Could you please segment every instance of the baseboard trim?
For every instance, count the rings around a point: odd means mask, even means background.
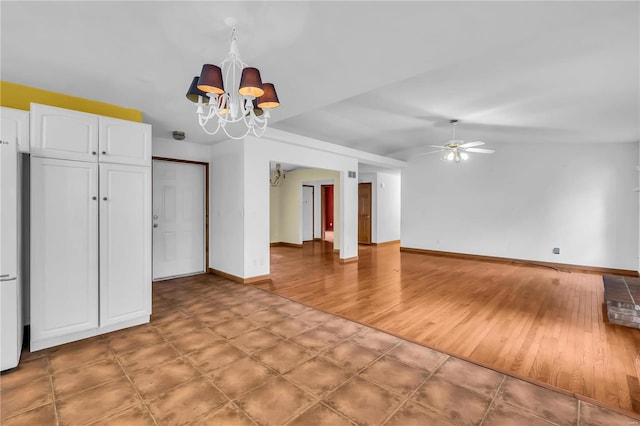
[[[270,281],[270,274],[264,275],[244,278],[231,274],[211,268],[209,268],[209,273],[211,274],[220,276],[239,283],[246,284],[254,284],[263,282]]]
[[[383,242],[377,243],[371,243],[371,245],[380,246],[384,246],[388,245],[399,244],[400,242],[400,240],[392,240],[390,241]]]
[[[355,257],[345,258],[341,258],[339,259],[339,263],[344,264],[356,262],[358,261],[358,256],[353,256]]]
[[[277,246],[291,247],[296,248],[302,248],[303,246],[303,244],[299,244],[286,242],[273,242],[275,243],[270,243],[271,248],[272,247]]]
[[[550,268],[565,272],[573,272],[603,274],[618,275],[636,277],[640,276],[637,271],[629,270],[608,268],[569,264],[558,263],[528,260],[509,258],[479,255],[451,252],[405,247],[400,246],[400,251],[403,252],[420,254],[460,259],[510,264],[523,264],[533,266],[538,266]]]

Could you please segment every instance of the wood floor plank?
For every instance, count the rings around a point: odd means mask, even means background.
[[[301,248],[271,247],[271,282],[254,284],[292,299],[409,339],[448,353],[459,356],[500,371],[596,400],[605,405],[639,413],[640,330],[609,324],[603,312],[604,297],[601,275],[563,272],[538,266],[458,259],[399,251],[399,244],[380,246],[360,246],[358,263],[340,264],[330,244],[312,241]]]

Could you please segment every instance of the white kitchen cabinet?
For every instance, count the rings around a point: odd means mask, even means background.
[[[137,165],[144,166],[151,166],[152,155],[151,146],[151,125],[107,117],[100,117],[99,128],[100,128],[99,141],[99,161],[102,162]]]
[[[150,125],[32,104],[32,117],[31,168],[31,351],[37,350],[148,322],[151,314],[151,154]],[[65,135],[71,136],[69,141],[62,141]]]
[[[139,285],[151,281],[151,193],[148,189],[151,185],[151,169],[147,167],[115,164],[100,164],[100,326],[105,327],[148,315],[151,308],[151,285]]]
[[[99,116],[50,106],[31,103],[31,127],[30,150],[31,154],[35,156],[91,162],[98,161],[98,150]]]
[[[30,116],[29,111],[26,111],[3,107],[0,107],[0,114],[2,121],[2,130],[3,136],[6,132],[16,136],[17,142],[17,152],[29,152],[29,122]]]
[[[31,351],[67,342],[66,336],[74,336],[73,340],[92,335],[98,326],[98,168],[96,163],[32,157],[30,166],[31,174],[30,182],[31,228]]]

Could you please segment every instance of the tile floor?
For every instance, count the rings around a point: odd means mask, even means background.
[[[19,367],[0,376],[1,425],[103,424],[108,425],[217,425],[563,425],[638,425],[636,420],[475,365],[291,301],[262,290],[208,275],[154,283],[152,323],[34,353],[25,352]]]

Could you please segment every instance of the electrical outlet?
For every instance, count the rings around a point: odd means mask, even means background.
[[[560,254],[560,248],[559,248],[555,247],[557,248],[553,248],[553,254]]]

